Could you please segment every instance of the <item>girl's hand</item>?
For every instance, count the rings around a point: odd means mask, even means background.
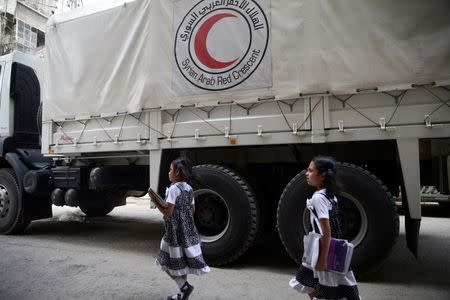
[[[327,262],[329,249],[331,238],[331,230],[330,226],[329,221],[328,219],[322,218],[323,219],[319,219],[319,224],[322,230],[323,235],[322,236],[320,240],[320,247],[319,258],[316,267],[315,266],[316,271],[327,271]]]
[[[318,271],[327,271],[327,260],[325,259],[319,259],[316,265],[315,270]]]

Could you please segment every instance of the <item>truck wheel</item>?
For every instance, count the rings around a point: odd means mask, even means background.
[[[13,234],[22,232],[27,227],[31,220],[25,215],[24,206],[21,196],[23,195],[20,191],[19,185],[14,172],[10,169],[0,169],[0,234]]]
[[[357,166],[345,163],[338,165],[338,180],[341,185],[341,191],[338,196],[344,234],[345,238],[355,245],[352,262],[352,268],[361,272],[366,272],[378,265],[388,256],[398,236],[399,228],[399,220],[393,200],[385,185],[371,173]],[[309,212],[305,207],[306,199],[311,197],[314,191],[306,182],[305,170],[291,180],[283,192],[279,202],[277,213],[277,220],[279,235],[282,242],[290,256],[297,262],[301,261],[303,249],[303,235],[309,231]]]
[[[81,199],[79,206],[81,210],[86,216],[91,217],[100,217],[105,216],[111,212],[122,198],[125,197],[125,192],[111,191],[104,191],[100,192],[90,192]]]
[[[258,223],[258,217],[256,201],[253,193],[249,185],[239,176],[234,172],[224,167],[215,165],[201,165],[194,167],[194,173],[198,180],[198,184],[194,186],[195,208],[194,220],[202,241],[202,252],[209,265],[215,266],[222,265],[232,262],[245,253],[255,240]]]

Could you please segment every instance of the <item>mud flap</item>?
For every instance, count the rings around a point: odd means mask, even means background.
[[[402,187],[402,206],[405,212],[405,227],[407,246],[408,248],[417,259],[418,257],[418,242],[420,229],[421,219],[415,219],[411,218],[409,207],[405,190],[403,182]]]
[[[420,172],[419,149],[419,143],[418,139],[397,139],[398,152],[400,160],[403,180],[402,185],[402,204],[405,209],[405,229],[408,248],[417,259],[418,254],[418,238],[420,230],[421,216],[420,187]]]

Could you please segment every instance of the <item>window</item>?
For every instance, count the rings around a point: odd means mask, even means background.
[[[17,20],[17,26],[16,37],[17,43],[24,46],[28,48],[36,48],[37,46],[37,42],[38,30],[35,28],[33,28],[28,24],[18,19]]]

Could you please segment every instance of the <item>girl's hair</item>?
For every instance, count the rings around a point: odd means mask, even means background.
[[[192,165],[190,161],[186,158],[182,157],[180,157],[171,162],[173,166],[173,167],[178,170],[179,170],[182,175],[187,182],[191,182],[195,179],[192,170]]]
[[[327,197],[331,198],[337,195],[339,191],[339,188],[336,179],[336,173],[337,169],[336,166],[336,162],[334,158],[325,156],[317,156],[312,159],[319,174],[325,174],[324,185],[325,190],[326,188],[326,193]]]

